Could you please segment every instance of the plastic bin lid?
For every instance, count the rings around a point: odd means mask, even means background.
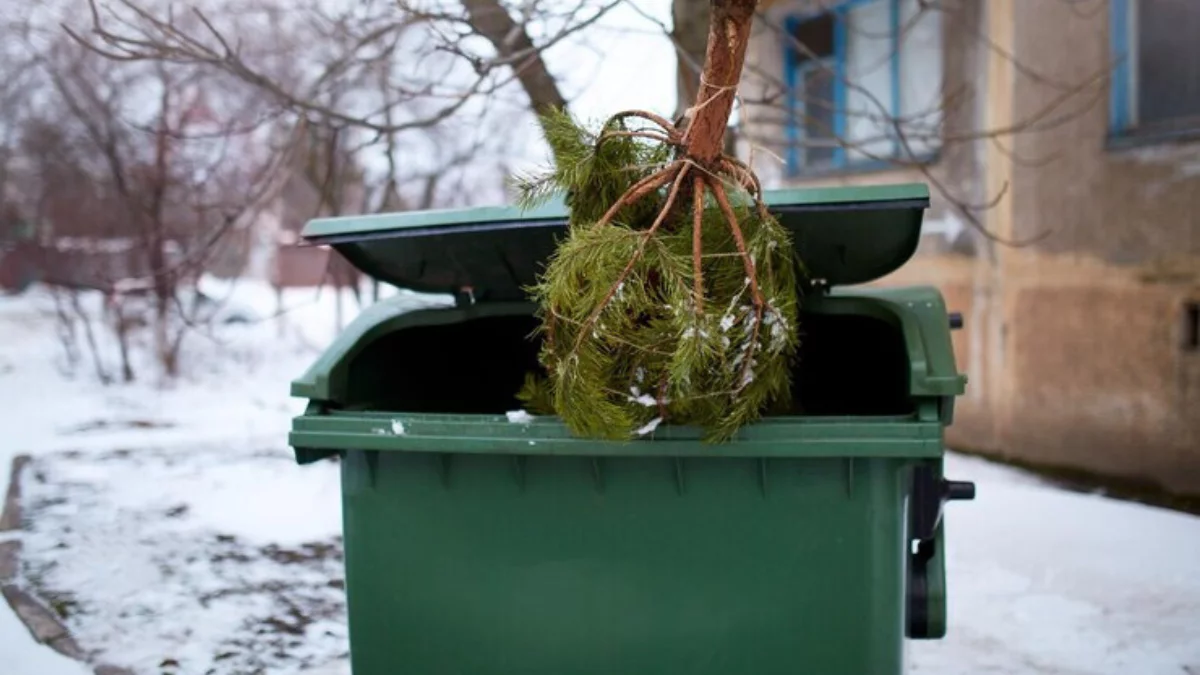
[[[567,212],[561,201],[556,201],[525,212],[513,206],[421,211],[315,219],[306,224],[301,237],[313,244],[332,246],[361,271],[382,282],[424,293],[460,293],[468,290],[476,300],[522,300],[567,228]],[[928,187],[920,183],[859,187],[772,190],[763,195],[770,209],[792,233],[797,251],[812,280],[819,280],[829,287],[865,283],[887,275],[904,264],[917,249],[924,209],[929,205]]]

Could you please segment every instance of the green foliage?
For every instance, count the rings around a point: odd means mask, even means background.
[[[553,396],[545,379],[540,377],[533,373],[528,373],[525,378],[523,386],[516,396],[521,403],[524,410],[534,415],[545,416],[556,415],[553,404]]]
[[[515,181],[518,207],[528,209],[540,205],[557,193],[565,193],[565,203],[570,211],[572,223],[595,223],[629,186],[663,166],[669,157],[669,149],[661,145],[610,137],[601,140],[602,133],[594,133],[578,123],[565,111],[555,110],[543,115],[545,134],[555,159],[553,166],[538,173],[518,176]],[[648,214],[656,213],[655,200],[646,200],[637,207],[625,210],[618,218],[618,222],[637,222]],[[626,121],[614,119],[605,124],[601,131],[632,131]]]
[[[683,186],[664,226],[652,235],[646,232],[666,201],[667,187],[626,208],[607,225],[596,222],[635,182],[672,164],[671,149],[653,140],[591,133],[564,113],[553,113],[547,125],[558,163],[543,175],[525,177],[520,184],[521,200],[526,207],[555,192],[565,192],[572,226],[531,293],[539,305],[543,343],[541,361],[549,375],[547,381],[528,380],[520,395],[523,402],[556,412],[576,435],[620,441],[663,422],[700,425],[709,441],[728,440],[771,405],[790,400],[790,373],[797,343],[798,292],[793,248],[787,231],[773,218],[756,208],[750,194],[729,182],[724,183],[754,265],[763,303],[756,309],[746,269],[729,225],[711,196],[705,199],[702,223],[703,309],[697,307],[694,289],[691,183]],[[624,121],[608,122],[602,130],[629,130]]]

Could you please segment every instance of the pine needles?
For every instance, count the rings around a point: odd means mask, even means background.
[[[727,156],[706,167],[681,154],[684,135],[666,120],[637,110],[614,116],[594,133],[560,111],[547,117],[548,138],[559,161],[547,173],[519,180],[520,203],[528,208],[558,192],[565,192],[570,215],[570,229],[531,294],[538,303],[543,345],[540,357],[549,377],[544,381],[528,380],[520,396],[524,402],[557,413],[575,435],[620,441],[652,430],[664,422],[701,426],[708,441],[726,441],[770,405],[790,398],[790,368],[797,344],[798,300],[794,252],[788,233],[766,210],[756,176],[747,166]]]

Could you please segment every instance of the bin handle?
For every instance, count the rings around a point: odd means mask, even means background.
[[[974,500],[976,492],[974,483],[947,480],[940,475],[940,470],[930,463],[914,467],[910,497],[909,526],[907,561],[908,578],[906,634],[911,639],[937,639],[945,636],[945,570],[944,566],[942,510],[945,502],[955,500]]]

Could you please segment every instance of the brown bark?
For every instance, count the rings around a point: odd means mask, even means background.
[[[695,180],[694,185],[693,206],[693,287],[695,310],[698,315],[703,313],[704,305],[704,290],[702,265],[703,261],[703,248],[702,244],[703,226],[703,206],[705,187],[703,180]]]
[[[689,116],[686,151],[690,158],[705,165],[711,165],[719,159],[724,149],[724,137],[741,74],[757,0],[712,0],[711,8],[712,12],[705,61],[697,101]]]

